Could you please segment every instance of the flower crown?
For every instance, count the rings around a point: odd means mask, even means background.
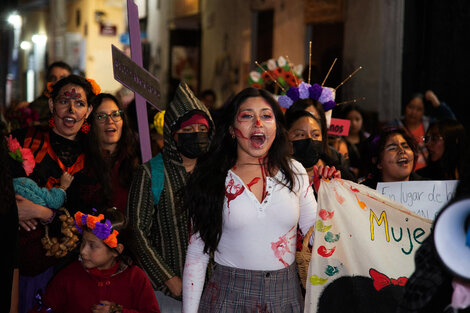
[[[316,83],[312,85],[304,82],[301,82],[298,87],[294,86],[290,87],[287,91],[286,94],[279,97],[278,101],[281,107],[287,109],[296,101],[300,99],[310,99],[318,101],[322,104],[324,111],[326,112],[332,109],[336,106],[335,97],[335,89],[328,87],[323,87]]]
[[[7,136],[9,137],[5,137],[7,141],[9,150],[9,155],[15,160],[21,162],[27,176],[32,173],[35,166],[35,159],[33,154],[29,148],[22,148],[17,139],[12,137],[12,135]]]
[[[99,94],[101,91],[101,89],[99,85],[97,84],[95,80],[90,78],[86,78],[86,80],[90,83],[92,88],[92,92],[95,96]],[[46,85],[46,90],[44,91],[44,95],[48,98],[50,98],[53,90],[53,85],[55,85],[51,82],[48,82]]]
[[[111,248],[115,248],[117,245],[117,235],[120,233],[116,230],[113,230],[111,223],[108,219],[104,220],[104,215],[100,214],[96,216],[89,214],[85,214],[79,211],[74,215],[75,222],[75,226],[81,234],[83,231],[83,227],[86,227],[91,230],[94,235],[103,240],[103,242]]]
[[[295,65],[297,66],[292,66],[288,60],[281,55],[277,60],[270,59],[260,64],[257,69],[250,72],[248,79],[250,86],[257,88],[263,88],[270,81],[274,81],[279,84],[282,88],[286,89],[292,86],[297,86],[298,82],[302,80],[301,75],[303,68],[301,64]]]

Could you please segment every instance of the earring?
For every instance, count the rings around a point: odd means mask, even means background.
[[[48,124],[50,128],[54,128],[55,126],[54,118],[52,117],[50,117],[49,121],[48,119]]]
[[[86,134],[87,133],[90,131],[90,124],[88,124],[86,120],[85,120],[81,127],[81,131]]]

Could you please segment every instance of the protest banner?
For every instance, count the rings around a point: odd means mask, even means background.
[[[410,211],[403,205],[368,187],[345,180],[336,179],[322,182],[319,189],[317,217],[315,225],[314,242],[307,278],[306,289],[305,312],[331,313],[342,312],[394,312],[400,300],[403,286],[414,270],[414,254],[431,231],[432,221],[424,218]]]
[[[449,200],[453,197],[458,180],[446,180],[444,181],[415,181],[393,182],[381,182],[377,184],[377,191],[395,201],[402,203],[409,209],[419,215],[429,219],[433,220],[443,206],[447,204]]]

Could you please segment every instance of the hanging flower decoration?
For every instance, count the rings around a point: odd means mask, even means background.
[[[277,60],[273,59],[270,59],[260,64],[261,68],[254,70],[249,73],[248,82],[251,87],[259,88],[263,88],[274,79],[286,90],[292,86],[297,86],[302,80],[301,76],[303,68],[302,65],[293,66],[289,65],[289,62],[281,55]]]
[[[35,161],[34,156],[30,149],[21,147],[17,139],[12,137],[10,134],[6,139],[8,144],[9,151],[9,155],[16,161],[21,162],[27,176],[28,176],[32,173],[35,166]]]
[[[279,104],[284,108],[287,109],[296,101],[300,99],[305,99],[309,98],[320,102],[326,112],[332,109],[336,106],[335,97],[335,90],[331,88],[327,87],[323,87],[318,84],[311,85],[304,82],[301,82],[298,87],[293,86],[288,89],[285,95],[280,96],[278,99]]]

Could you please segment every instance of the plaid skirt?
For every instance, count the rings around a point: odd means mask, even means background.
[[[228,267],[216,264],[211,278],[204,289],[198,312],[206,313],[303,313],[304,304],[304,300],[301,292],[300,283],[295,262],[287,268],[275,271],[255,271]]]

